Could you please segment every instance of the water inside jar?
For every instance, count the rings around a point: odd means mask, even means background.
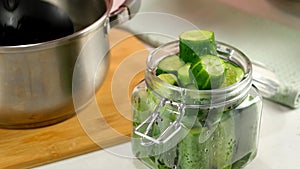
[[[0,46],[9,46],[31,44],[44,42],[57,39],[71,34],[74,32],[73,24],[71,20],[67,14],[61,9],[56,6],[44,1],[40,0],[3,0],[0,4]]]

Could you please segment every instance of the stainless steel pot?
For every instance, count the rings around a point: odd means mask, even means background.
[[[90,76],[98,76],[96,82],[96,86],[100,85],[106,73],[109,61],[108,53],[104,53],[109,50],[108,33],[111,19],[118,19],[115,23],[123,22],[130,18],[139,8],[140,4],[140,0],[127,0],[117,11],[111,12],[113,0],[44,0],[63,10],[69,17],[74,25],[74,33],[60,38],[39,43],[10,46],[0,46],[0,127],[9,128],[28,128],[39,127],[56,123],[64,120],[74,115],[74,109],[72,95],[73,72],[75,65],[81,66],[80,72],[82,78]],[[91,75],[87,74],[91,64],[99,61],[97,74]],[[81,81],[85,83],[84,79],[75,79],[79,85]],[[85,84],[82,84],[80,88],[84,89]],[[78,94],[90,95],[83,92]],[[97,54],[99,51],[106,54]],[[80,55],[81,59],[77,60]]]

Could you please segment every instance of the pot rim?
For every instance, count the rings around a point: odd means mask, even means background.
[[[113,0],[104,0],[104,2],[107,8],[103,15],[94,22],[86,27],[69,35],[59,38],[52,40],[51,40],[44,42],[28,44],[20,45],[4,46],[0,46],[0,51],[1,53],[14,52],[24,52],[24,50],[32,50],[32,51],[36,50],[40,50],[45,48],[49,48],[67,43],[71,41],[86,35],[86,34],[91,32],[95,30],[105,23],[105,22],[109,16],[113,5]]]

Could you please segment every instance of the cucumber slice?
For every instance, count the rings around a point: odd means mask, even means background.
[[[234,113],[233,111],[229,111],[223,113],[222,119],[218,126],[214,132],[212,137],[214,138],[212,142],[213,147],[212,168],[229,169],[231,168],[231,166],[235,149],[235,139],[236,141],[235,134],[235,130]]]
[[[229,62],[225,62],[225,78],[223,84],[222,83],[221,87],[227,87],[236,83],[242,80],[244,76],[244,72],[242,68],[233,64]]]
[[[178,55],[170,55],[172,56],[168,56],[162,59],[159,63],[157,67],[156,74],[157,76],[163,73],[176,73],[178,69],[184,65],[185,64],[184,61],[181,60]]]
[[[198,88],[206,90],[211,89],[219,88],[222,84],[224,80],[225,72],[225,66],[224,61],[220,58],[216,56],[210,55],[206,55],[201,57],[201,58],[196,64],[192,65],[191,69],[194,76],[197,82]]]
[[[205,30],[193,30],[182,33],[179,37],[179,41],[180,55],[179,55],[182,60],[186,62],[196,63],[200,58],[201,56],[206,55],[217,55],[216,44],[214,34],[214,32]]]
[[[190,131],[184,139],[179,143],[178,148],[178,156],[179,154],[178,160],[178,164],[179,168],[186,169],[206,169],[210,168],[210,163],[211,151],[209,148],[209,143],[210,142],[206,141],[202,143],[199,143],[199,137],[206,132],[207,132],[207,128],[194,128],[190,130]]]
[[[161,74],[157,76],[157,77],[166,82],[172,85],[177,85],[178,84],[178,80],[176,76],[174,74],[168,73],[163,73],[165,74]]]
[[[197,83],[190,69],[191,65],[191,63],[186,63],[185,65],[181,67],[178,71],[178,80],[181,87],[183,87],[187,88],[187,87],[191,89],[197,89]]]

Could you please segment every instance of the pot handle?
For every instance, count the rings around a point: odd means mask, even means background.
[[[110,26],[112,27],[125,22],[133,18],[135,14],[139,11],[141,4],[141,0],[125,0],[125,2],[117,9],[113,11],[112,12],[109,17],[110,22]]]

